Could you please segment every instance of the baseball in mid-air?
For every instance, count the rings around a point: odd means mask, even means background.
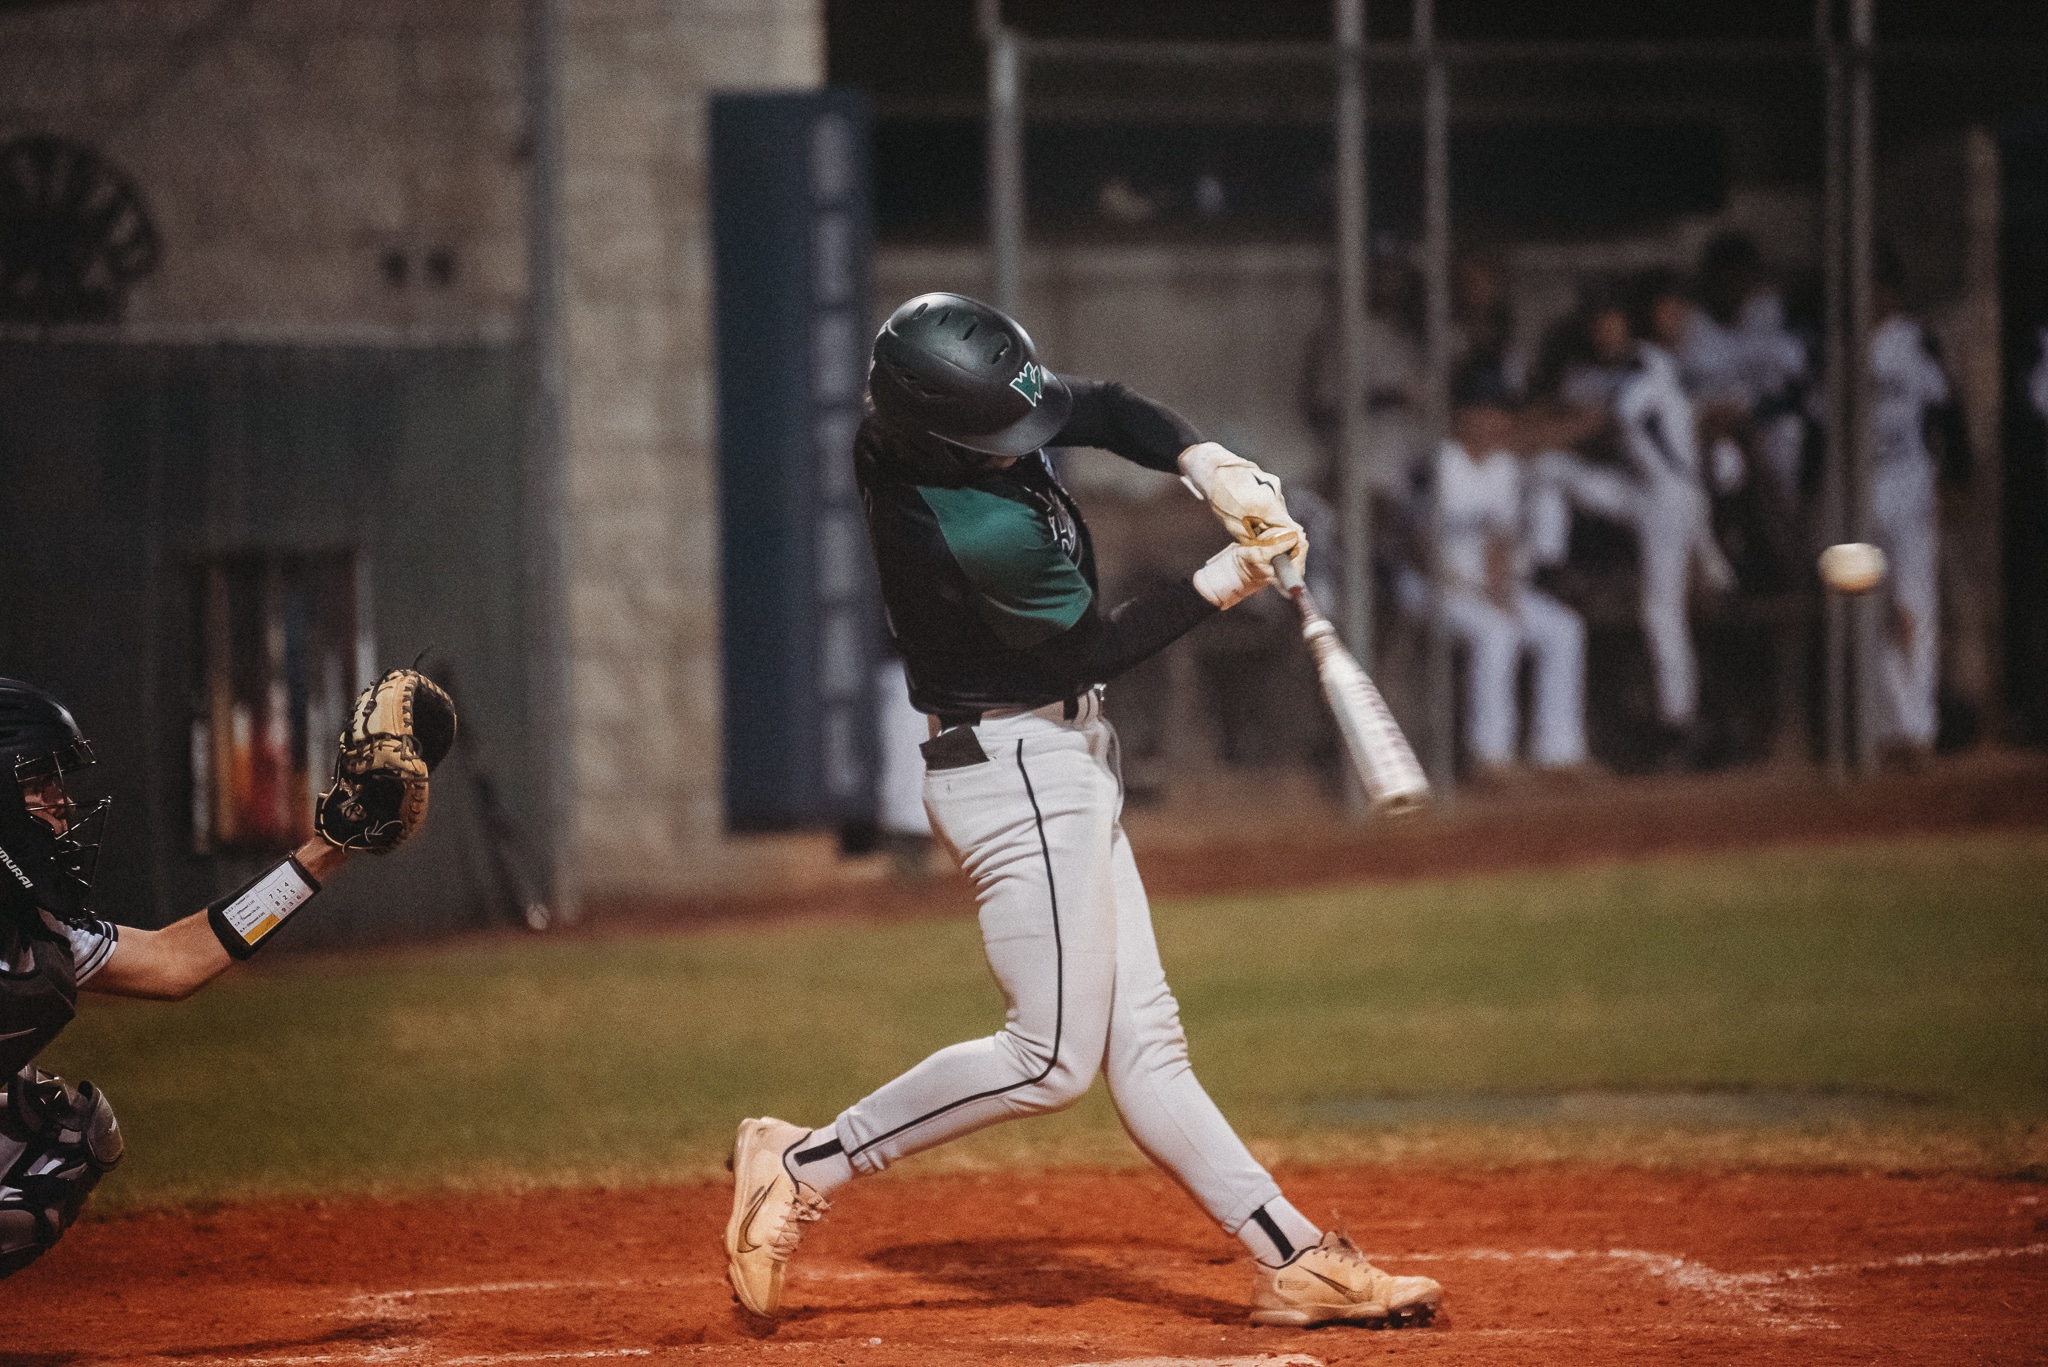
[[[1819,571],[1823,580],[1831,589],[1848,594],[1860,594],[1870,590],[1883,580],[1888,565],[1883,550],[1869,543],[1852,542],[1830,545],[1819,555]]]

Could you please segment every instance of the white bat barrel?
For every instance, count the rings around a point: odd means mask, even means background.
[[[1304,639],[1315,656],[1320,682],[1352,764],[1366,790],[1373,812],[1382,815],[1399,815],[1419,810],[1430,802],[1429,783],[1413,751],[1371,679],[1344,646],[1331,623],[1316,609],[1291,555],[1281,555],[1273,561],[1277,579],[1302,613]]]

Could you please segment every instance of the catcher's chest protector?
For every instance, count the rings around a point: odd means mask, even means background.
[[[0,1079],[22,1070],[74,1017],[77,988],[71,946],[67,938],[51,930],[34,908],[10,900],[10,904],[0,904],[0,953],[10,967],[0,970]]]

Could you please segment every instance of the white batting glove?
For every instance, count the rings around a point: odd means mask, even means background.
[[[1280,479],[1215,442],[1204,442],[1188,448],[1179,458],[1184,483],[1199,497],[1204,498],[1230,535],[1241,544],[1264,547],[1269,557],[1284,550],[1293,552],[1298,566],[1305,564],[1308,543],[1302,528],[1287,511]]]
[[[1273,563],[1274,553],[1262,545],[1232,545],[1220,551],[1195,572],[1191,581],[1197,592],[1220,609],[1226,610],[1275,582]]]

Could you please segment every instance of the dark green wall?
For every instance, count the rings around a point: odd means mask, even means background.
[[[499,916],[472,784],[479,760],[497,775],[518,821],[529,817],[523,791],[506,780],[525,769],[518,354],[502,347],[358,348],[130,345],[0,342],[0,672],[48,687],[71,706],[100,753],[100,777],[116,799],[99,883],[101,912],[128,924],[162,925],[230,889],[267,862],[258,856],[199,856],[192,853],[188,746],[194,642],[188,574],[194,555],[211,550],[356,548],[365,561],[378,666],[408,665],[425,650],[428,669],[451,675],[466,729],[435,783],[430,827],[414,844],[386,860],[358,859],[286,934],[294,946],[365,944],[463,929]]]

